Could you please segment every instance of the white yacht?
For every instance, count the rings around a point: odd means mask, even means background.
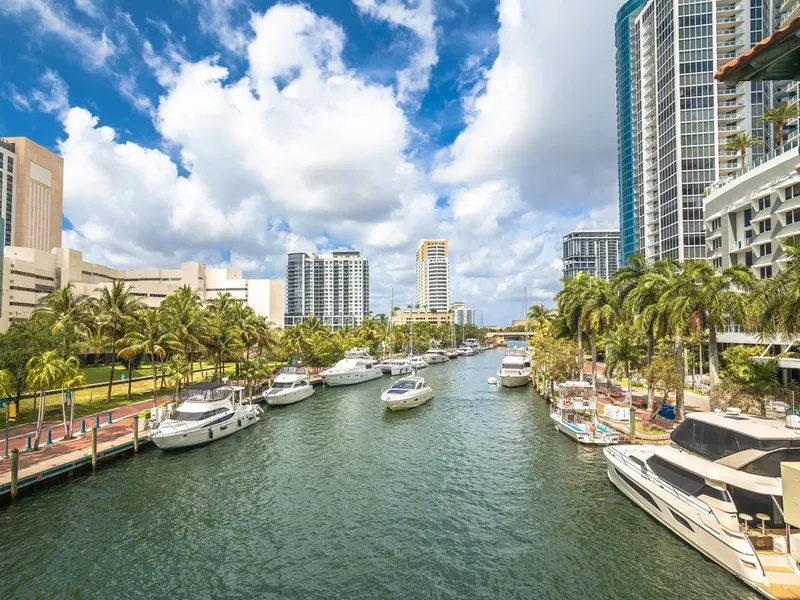
[[[419,406],[427,402],[434,397],[433,390],[425,384],[425,380],[417,376],[404,377],[394,382],[391,387],[383,391],[381,395],[381,399],[387,408],[391,411],[405,410]]]
[[[559,385],[559,398],[552,406],[551,417],[557,429],[580,443],[598,445],[606,445],[619,443],[621,439],[620,433],[600,423],[597,416],[596,402],[593,397],[594,391],[592,385],[583,381],[566,381]]]
[[[789,493],[782,478],[782,464],[800,462],[800,432],[787,428],[784,421],[731,413],[697,413],[688,413],[682,424],[671,433],[672,446],[622,446],[604,449],[609,478],[616,487],[647,513],[685,541],[741,579],[764,596],[775,599],[800,598],[800,533],[794,533],[784,514],[800,500]]]
[[[263,411],[260,406],[247,402],[244,397],[245,388],[216,383],[195,384],[183,392],[181,405],[164,421],[151,423],[149,437],[159,448],[167,450],[191,447],[207,443],[227,436],[256,423]]]
[[[439,348],[431,348],[425,353],[424,357],[429,364],[434,364],[446,362],[450,360],[446,350]]]
[[[462,344],[457,350],[459,355],[462,356],[471,356],[475,354],[475,350],[470,346],[465,344]]]
[[[393,359],[385,359],[380,365],[383,374],[395,376],[409,374],[412,372],[412,366],[410,360],[407,358],[397,358]]]
[[[379,378],[383,375],[381,368],[376,360],[370,356],[368,350],[364,348],[355,348],[346,352],[344,359],[340,360],[335,366],[321,373],[322,378],[325,384],[332,387],[350,385],[361,383]]]
[[[519,387],[529,384],[531,380],[532,370],[531,359],[527,352],[524,348],[509,348],[506,352],[501,364],[500,370],[497,376],[503,386],[508,387]]]
[[[275,406],[290,405],[310,397],[314,393],[314,389],[310,382],[308,372],[305,367],[295,366],[289,366],[281,368],[271,387],[263,393],[263,397],[268,405]]]
[[[424,355],[418,355],[414,356],[410,356],[409,359],[410,362],[413,370],[415,367],[417,370],[426,368],[428,365],[428,361]]]
[[[459,352],[457,348],[450,348],[446,350],[446,353],[449,359],[452,360],[456,359],[460,356]]]
[[[469,338],[464,341],[464,345],[471,347],[475,353],[479,353],[483,349],[479,343],[476,338]]]

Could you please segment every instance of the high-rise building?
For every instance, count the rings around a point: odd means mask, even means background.
[[[624,264],[630,255],[636,253],[635,184],[635,128],[633,109],[631,43],[631,21],[648,0],[627,0],[617,14],[615,29],[616,57],[618,156],[619,206],[620,224],[620,246],[621,259]]]
[[[416,256],[416,304],[423,310],[439,312],[447,312],[450,304],[449,283],[449,269],[448,244],[447,240],[438,239],[436,240],[421,240],[418,246]]]
[[[62,158],[29,139],[24,137],[9,137],[2,140],[0,152],[7,152],[4,178],[5,192],[2,204],[2,215],[6,220],[4,244],[37,249],[49,252],[53,248],[61,247],[62,238],[63,184],[64,163]],[[9,187],[11,191],[9,201]]]
[[[748,82],[731,89],[714,81],[714,74],[719,67],[748,49],[775,28],[777,16],[775,2],[771,0],[649,0],[638,8],[635,2],[626,3],[618,16],[618,65],[626,63],[620,55],[624,49],[625,29],[619,22],[627,22],[630,59],[630,98],[626,99],[625,69],[618,66],[618,105],[632,107],[635,249],[650,259],[671,258],[679,260],[705,258],[702,196],[706,187],[740,168],[738,151],[724,149],[735,134],[745,133],[764,138],[765,143],[750,150],[749,154],[754,160],[773,148],[772,132],[760,122],[764,109],[775,104],[774,86],[770,83]],[[628,236],[630,229],[631,185],[626,161],[631,147],[623,143],[629,130],[622,109],[619,117],[620,133],[620,207],[621,229],[625,238],[623,257],[629,256],[631,248]]]
[[[368,260],[362,257],[360,251],[340,250],[328,255],[319,255],[315,253],[289,253],[287,263],[285,325],[290,326],[304,321],[313,315],[324,324],[333,328],[347,326],[358,326],[369,313],[369,267]]]
[[[0,138],[0,215],[4,219],[2,245],[6,246],[11,245],[12,241],[13,213],[15,193],[15,178],[16,154],[14,144],[8,142]]]
[[[620,230],[598,230],[596,231],[573,231],[562,237],[563,253],[563,277],[568,278],[575,278],[580,271],[603,279],[609,280],[618,269],[619,263],[619,252]]]
[[[452,315],[452,320],[455,325],[476,325],[475,316],[475,310],[473,309],[467,308],[464,302],[453,302],[450,308]]]

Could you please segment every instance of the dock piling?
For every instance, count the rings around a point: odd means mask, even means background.
[[[96,421],[95,428],[99,428],[100,426],[100,421],[99,412],[96,416]]]
[[[107,424],[110,425],[112,424],[112,411],[109,411],[108,415],[108,419]]]
[[[32,448],[32,437],[33,436],[29,435],[27,437],[27,442],[25,450],[29,452]]]
[[[92,439],[91,458],[92,470],[96,472],[97,460],[97,434],[98,428],[92,428]]]
[[[19,453],[17,448],[14,448],[11,452],[11,495],[12,499],[15,499],[17,495],[18,477],[18,469]]]
[[[52,432],[49,428],[47,438],[46,445],[51,445],[52,443]]]
[[[83,434],[87,433],[86,432],[86,421],[87,420],[83,419],[80,433]]]
[[[133,420],[133,443],[134,453],[138,455],[138,442],[139,434],[138,436],[139,424],[139,420],[138,415],[134,415]]]

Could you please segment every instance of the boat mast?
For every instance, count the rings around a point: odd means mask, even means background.
[[[393,341],[392,333],[393,311],[393,287],[391,287],[390,302],[389,320],[385,330],[384,349],[384,360],[387,356],[391,358],[392,350],[392,339]]]

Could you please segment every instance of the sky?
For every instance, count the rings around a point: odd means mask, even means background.
[[[371,311],[386,314],[392,289],[397,305],[411,303],[414,294],[415,250],[421,238],[446,238],[450,242],[451,300],[465,301],[489,324],[503,325],[522,316],[524,301],[549,304],[561,286],[561,237],[572,229],[618,227],[617,204],[614,36],[615,0],[317,0],[304,3],[251,0],[4,0],[0,1],[0,136],[27,136],[65,157],[63,246],[80,249],[87,260],[121,268],[151,267],[170,268],[189,260],[242,270],[246,277],[284,278],[287,252],[358,248],[370,261]]]

